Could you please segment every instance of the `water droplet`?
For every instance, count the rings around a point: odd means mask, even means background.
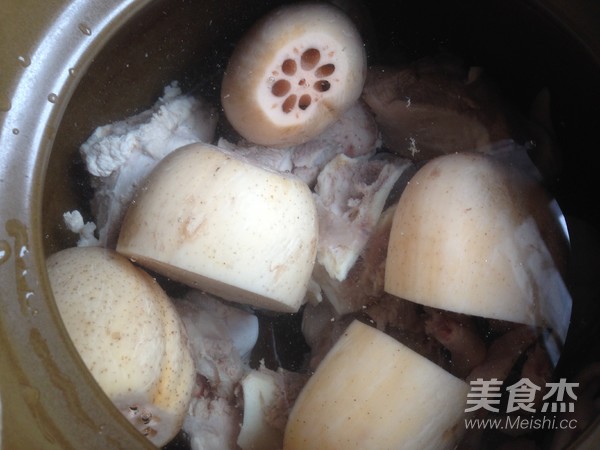
[[[58,100],[58,96],[55,94],[54,93],[50,93],[47,98],[50,103],[56,103]]]
[[[68,71],[69,75],[74,76],[76,75],[76,69],[74,68],[69,68]]]
[[[85,35],[87,36],[91,36],[92,32],[90,28],[90,27],[83,23],[80,23],[78,26],[79,30]]]
[[[5,263],[8,258],[10,254],[10,252],[9,254],[10,248],[7,247],[3,248],[0,247],[0,264]]]
[[[23,397],[26,403],[31,407],[37,408],[40,396],[40,392],[35,388],[28,385],[21,385]]]
[[[17,57],[19,64],[23,67],[28,67],[31,63],[31,59],[27,56],[18,56],[18,59]]]
[[[14,135],[18,135],[20,131],[18,128],[14,128],[13,127],[12,132]]]
[[[0,98],[0,112],[6,112],[10,110],[12,106],[11,101],[7,99],[3,98]]]

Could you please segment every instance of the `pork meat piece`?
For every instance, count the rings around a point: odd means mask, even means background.
[[[351,158],[343,154],[337,156],[325,166],[318,177],[315,194],[319,224],[319,240],[317,254],[317,260],[325,269],[331,278],[340,281],[344,280],[357,260],[380,218],[390,192],[405,170],[412,164],[404,159],[379,159]]]
[[[98,127],[80,149],[88,171],[92,176],[92,186],[95,192],[92,202],[92,208],[98,229],[98,236],[100,245],[111,248],[115,246],[122,219],[139,185],[161,159],[174,150],[182,146],[197,142],[209,142],[213,140],[218,116],[213,108],[202,100],[188,95],[183,95],[176,82],[165,88],[164,94],[152,108],[125,120]]]
[[[425,328],[427,335],[438,341],[450,354],[450,371],[456,376],[464,379],[473,369],[481,364],[486,357],[487,348],[484,340],[478,332],[472,320],[469,316],[459,314],[446,311],[436,310],[432,308],[425,308],[428,316],[425,322]]]
[[[174,303],[185,326],[192,349],[197,372],[208,381],[213,395],[229,398],[233,396],[235,387],[248,369],[248,361],[250,353],[258,338],[258,319],[254,314],[234,306],[229,305],[214,297],[201,291],[192,290],[182,299],[175,299]]]
[[[254,314],[232,305],[227,304],[201,291],[192,290],[183,298],[174,300],[175,305],[184,324],[191,346],[197,373],[196,389],[183,425],[183,430],[190,438],[191,450],[214,450],[237,449],[236,439],[239,433],[242,414],[237,395],[237,391],[240,382],[250,369],[248,362],[251,351],[258,337],[258,320]]]
[[[219,139],[218,146],[234,151],[264,167],[283,172],[291,172],[313,187],[318,175],[325,165],[340,153],[352,158],[364,156],[372,156],[381,145],[381,141],[378,129],[371,113],[363,102],[358,102],[322,133],[310,141],[297,146],[285,148],[273,148],[253,144],[244,140],[233,143],[223,138]]]
[[[231,151],[262,167],[281,172],[291,172],[293,168],[292,159],[293,148],[274,148],[258,145],[251,144],[245,141],[235,144],[223,138],[219,138],[217,145],[219,147]]]
[[[292,156],[293,172],[311,186],[316,182],[318,174],[325,166],[329,162],[338,155],[342,154],[351,158],[373,155],[381,145],[380,135],[372,114],[363,102],[358,102],[342,115],[335,123],[314,139],[304,144],[294,147]]]
[[[395,208],[391,207],[383,212],[368,241],[343,281],[331,278],[324,266],[319,263],[315,264],[313,272],[313,279],[320,288],[324,299],[333,306],[337,314],[346,314],[358,311],[376,301],[383,293],[386,255],[393,216]]]
[[[235,405],[224,398],[205,396],[200,396],[193,399],[190,406],[189,413],[186,417],[183,426],[183,430],[189,437],[191,450],[238,450],[237,441],[237,437],[240,431],[240,425],[242,418],[241,410]]]
[[[362,97],[374,113],[376,121],[381,130],[385,146],[399,155],[417,160],[425,160],[447,153],[475,150],[486,152],[494,142],[507,139],[526,140],[532,137],[526,137],[524,124],[517,120],[514,112],[510,112],[492,87],[484,78],[478,68],[465,69],[460,61],[450,57],[426,58],[397,67],[372,67],[369,71]]]

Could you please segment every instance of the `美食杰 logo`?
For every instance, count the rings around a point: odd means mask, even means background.
[[[560,414],[574,412],[577,398],[575,389],[579,387],[579,383],[569,382],[563,377],[556,382],[547,382],[543,388],[525,377],[503,389],[504,382],[496,378],[487,380],[480,378],[470,381],[470,391],[467,396],[465,413],[485,412],[494,413],[504,413],[504,417],[477,417],[465,418],[465,428],[522,429],[538,430],[543,429],[553,430],[560,429],[575,429],[577,420]],[[540,401],[539,396],[543,394]]]

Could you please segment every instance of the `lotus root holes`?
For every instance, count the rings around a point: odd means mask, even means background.
[[[314,48],[309,48],[300,55],[299,59],[291,58],[286,58],[280,65],[282,77],[273,83],[271,87],[271,93],[276,97],[283,98],[281,109],[283,113],[289,114],[297,107],[301,110],[306,110],[311,105],[313,101],[318,101],[318,98],[313,98],[314,94],[328,92],[331,88],[331,82],[326,79],[336,71],[336,66],[332,63],[320,64],[322,55],[318,49]],[[311,84],[314,90],[312,96],[309,91],[301,92],[302,89],[311,88]],[[304,74],[299,72],[299,68],[305,72],[312,72],[312,75]]]
[[[280,79],[273,84],[272,88],[272,92],[274,96],[281,97],[287,95],[291,88],[291,86],[290,82],[284,79]]]
[[[157,433],[157,432],[154,428],[150,427],[146,427],[142,432],[144,436],[149,437],[154,437]]]
[[[282,105],[282,109],[284,113],[290,113],[294,108],[296,103],[296,99],[297,99],[296,95],[291,95],[286,98]]]
[[[301,56],[301,65],[302,69],[307,70],[311,70],[319,63],[321,56],[319,50],[312,48],[303,52]]]
[[[319,92],[325,92],[329,90],[331,86],[329,82],[326,80],[320,80],[315,83],[314,88]]]
[[[299,100],[298,105],[301,110],[306,110],[310,105],[312,100],[310,95],[306,94],[305,94],[301,96]]]
[[[335,70],[335,65],[330,63],[331,64],[326,64],[319,67],[315,72],[316,77],[318,78],[322,78],[327,77],[333,74]]]
[[[282,71],[285,75],[289,76],[293,76],[296,72],[297,68],[296,62],[292,59],[287,59],[283,62],[282,67]]]

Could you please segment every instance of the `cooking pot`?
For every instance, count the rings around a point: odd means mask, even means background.
[[[222,71],[232,48],[244,29],[278,2],[271,0],[261,2],[201,0],[107,0],[102,2],[53,0],[44,2],[8,0],[3,2],[0,25],[0,393],[3,449],[152,448],[113,407],[87,371],[65,331],[56,308],[45,271],[45,257],[52,252],[75,244],[73,235],[63,227],[62,212],[85,207],[91,195],[77,149],[96,126],[122,119],[151,106],[167,84],[176,79],[184,91],[201,88],[204,95],[217,99]],[[467,62],[485,67],[508,100],[524,110],[543,88],[550,92],[552,121],[563,154],[560,169],[546,186],[558,200],[571,231],[572,261],[568,283],[574,303],[572,324],[558,369],[562,377],[572,377],[587,365],[600,360],[600,286],[598,282],[600,254],[600,211],[597,194],[598,149],[597,132],[600,128],[600,5],[594,0],[497,0],[489,2],[463,1],[406,0],[395,2],[376,1],[364,2],[372,19],[367,50],[372,61],[399,52],[414,58],[444,50],[460,55]],[[600,421],[595,421],[573,446],[580,448],[597,448],[600,443]]]

